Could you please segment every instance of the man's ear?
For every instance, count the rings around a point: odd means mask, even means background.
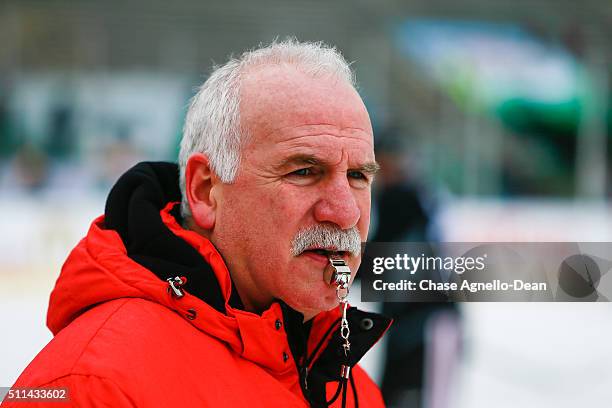
[[[215,224],[216,206],[216,200],[213,193],[213,186],[217,180],[210,166],[209,161],[207,156],[201,153],[195,153],[188,160],[185,172],[186,193],[193,221],[199,227],[206,230],[212,230]]]

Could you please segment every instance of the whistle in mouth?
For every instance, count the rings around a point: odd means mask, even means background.
[[[345,260],[341,258],[328,257],[333,270],[330,280],[330,285],[335,285],[339,289],[348,291],[351,277],[351,272]]]

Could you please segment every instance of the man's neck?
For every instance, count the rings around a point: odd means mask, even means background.
[[[252,295],[257,292],[255,282],[250,281],[249,274],[242,274],[231,270],[228,264],[228,268],[233,284],[232,290],[236,290],[245,309],[243,310],[260,315],[272,305],[274,299],[254,296]],[[210,232],[201,228],[190,218],[184,218],[183,227],[193,231],[209,240],[214,245]],[[314,318],[319,312],[315,310],[300,311],[304,316],[304,322],[307,322]]]

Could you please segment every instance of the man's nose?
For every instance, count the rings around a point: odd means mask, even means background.
[[[354,192],[346,178],[339,178],[329,182],[323,191],[323,195],[315,205],[314,210],[315,219],[319,222],[330,222],[342,229],[348,229],[356,225],[360,217],[360,210]]]

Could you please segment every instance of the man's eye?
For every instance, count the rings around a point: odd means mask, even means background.
[[[291,175],[300,176],[309,176],[313,174],[313,172],[311,168],[303,168],[292,172]]]
[[[364,180],[368,180],[368,179],[362,172],[358,171],[350,171],[347,173],[350,178]]]

